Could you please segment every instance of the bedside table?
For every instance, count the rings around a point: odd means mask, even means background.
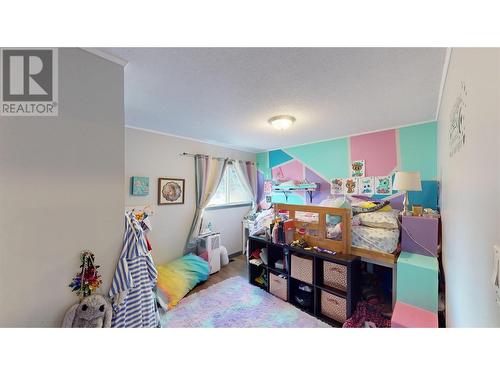
[[[437,257],[439,245],[438,242],[439,218],[420,216],[402,216],[402,234],[401,245],[402,251],[404,251],[427,256]]]

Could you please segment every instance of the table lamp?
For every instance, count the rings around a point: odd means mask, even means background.
[[[408,191],[421,191],[421,181],[419,172],[396,172],[394,181],[393,186],[393,190],[404,191],[404,199],[403,203],[404,207],[402,214],[404,216],[411,216],[411,213],[408,209]]]

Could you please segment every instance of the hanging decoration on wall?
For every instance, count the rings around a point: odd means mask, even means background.
[[[349,178],[345,180],[344,191],[345,194],[353,195],[354,194],[358,194],[358,179],[354,178]]]
[[[147,196],[149,193],[149,177],[145,177],[133,176],[131,178],[131,195],[136,196]]]
[[[375,191],[375,181],[374,177],[363,177],[358,179],[358,186],[359,194],[366,195],[373,195]]]
[[[336,178],[332,180],[331,185],[331,194],[343,194],[344,190],[344,180],[341,178]]]
[[[358,161],[353,161],[351,164],[351,177],[364,177],[365,175],[365,160],[356,160]]]
[[[185,179],[170,178],[158,178],[158,205],[184,204]]]
[[[267,195],[272,193],[272,180],[265,180],[264,182],[263,193]]]
[[[375,194],[382,195],[388,195],[392,193],[392,176],[388,175],[390,176],[380,176],[374,177],[375,187]]]
[[[81,298],[89,296],[99,288],[102,283],[101,276],[97,270],[100,266],[94,264],[95,255],[90,251],[83,251],[80,255],[81,266],[80,267],[81,271],[76,274],[69,286],[72,290],[74,292]]]
[[[263,209],[267,209],[271,206],[272,200],[272,188],[273,184],[272,180],[265,180],[264,182],[263,189],[263,193],[265,198],[263,202],[261,202],[261,208]]]
[[[467,99],[467,88],[464,81],[460,81],[460,89],[450,114],[449,133],[449,156],[452,157],[464,146],[466,138],[465,132],[466,128],[465,119],[466,121]]]

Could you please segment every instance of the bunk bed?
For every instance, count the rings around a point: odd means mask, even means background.
[[[295,231],[294,240],[302,237],[312,246],[318,246],[333,250],[337,252],[359,256],[368,260],[379,263],[383,263],[388,265],[396,263],[399,253],[396,251],[392,253],[354,246],[352,244],[351,210],[347,208],[338,208],[318,206],[290,205],[291,204],[275,204],[275,211],[284,212],[288,212],[288,218],[294,220],[296,229],[305,228],[305,234],[301,235],[298,230]],[[340,226],[341,232],[335,239],[328,236],[329,229],[331,221],[335,224],[342,223]]]
[[[393,253],[378,251],[373,249],[360,247],[352,245],[352,239],[351,208],[338,208],[318,206],[284,204],[278,203],[274,205],[275,212],[286,212],[289,219],[294,221],[294,232],[293,237],[295,241],[302,238],[312,247],[316,246],[334,251],[338,253],[359,256],[363,262],[370,264],[374,264],[392,269],[392,279],[393,305],[396,299],[395,296],[397,276],[396,268],[399,251],[396,249]],[[329,235],[332,227],[340,230],[333,239]]]

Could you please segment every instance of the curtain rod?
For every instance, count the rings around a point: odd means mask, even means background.
[[[227,159],[223,157],[216,157],[209,155],[198,154],[186,153],[188,152],[184,152],[178,155],[183,156],[194,157],[198,155],[206,157],[210,157],[217,160],[223,160]],[[228,158],[229,160],[229,162],[236,161],[236,159],[230,158]],[[253,161],[248,161],[244,160],[243,161],[252,163],[256,163]]]

